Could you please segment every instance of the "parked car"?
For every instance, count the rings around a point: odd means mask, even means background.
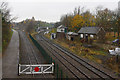
[[[119,41],[119,39],[115,39],[115,40],[111,42],[115,43],[118,43]]]

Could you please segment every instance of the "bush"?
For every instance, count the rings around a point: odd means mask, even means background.
[[[2,47],[3,53],[4,51],[7,47],[8,43],[9,43],[13,32],[12,31],[9,24],[7,24],[3,23],[2,26]]]

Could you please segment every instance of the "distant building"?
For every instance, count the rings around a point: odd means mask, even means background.
[[[56,37],[56,33],[51,33],[51,39],[55,39]]]
[[[78,34],[78,33],[73,32],[69,32],[66,34],[66,38],[69,40],[73,41],[77,38]]]
[[[37,29],[37,33],[38,32],[46,31],[47,29],[47,27],[38,27]]]
[[[64,38],[65,38],[65,34],[67,33],[67,27],[66,27],[62,25],[61,25],[57,27],[57,38],[61,38],[59,39]]]
[[[66,33],[67,31],[67,27],[66,27],[62,25],[61,25],[57,27],[57,32],[61,32]]]
[[[101,27],[82,27],[78,32],[78,33],[80,36],[80,38],[88,39],[89,37],[95,39],[104,39],[105,35],[105,30]]]

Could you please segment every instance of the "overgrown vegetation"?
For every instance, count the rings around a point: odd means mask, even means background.
[[[77,31],[81,29],[81,27],[93,27],[95,26],[104,28],[104,29],[106,33],[105,37],[105,41],[101,43],[98,42],[98,40],[93,40],[93,44],[90,45],[94,46],[92,48],[88,48],[82,45],[85,45],[85,43],[82,43],[80,39],[74,41],[70,41],[64,38],[62,39],[54,39],[53,41],[68,49],[77,55],[88,59],[103,65],[118,73],[120,73],[120,69],[119,71],[120,65],[119,67],[120,63],[116,63],[116,59],[115,56],[110,55],[108,52],[109,49],[115,49],[115,47],[117,46],[113,45],[112,41],[116,39],[120,39],[120,21],[120,15],[119,15],[117,10],[112,11],[107,8],[104,8],[104,9],[100,6],[99,5],[96,9],[96,10],[95,14],[91,13],[89,10],[85,11],[84,7],[79,7],[74,9],[73,13],[69,13],[62,16],[60,20],[60,22],[55,23],[55,27],[56,27],[62,24],[63,25],[67,27],[68,27],[68,31],[79,32]],[[53,33],[55,29],[51,29],[53,30],[49,33],[45,35],[46,37],[50,38],[51,33]],[[120,44],[119,42],[119,45],[117,44],[118,47]],[[89,44],[87,43],[86,43],[87,45]]]
[[[83,43],[81,43],[80,39],[79,39],[75,41],[70,41],[66,39],[62,38],[64,39],[53,39],[54,42],[64,47],[65,48],[66,48],[71,51],[77,55],[82,57],[85,58],[86,58],[97,63],[102,64],[106,67],[118,73],[120,73],[119,67],[120,63],[116,63],[116,59],[115,56],[111,56],[108,52],[108,49],[112,47],[108,45],[105,46],[105,45],[102,46],[101,44],[100,46],[92,44],[94,46],[91,48],[87,48],[83,46]],[[50,33],[49,33],[45,35],[46,37],[50,39]]]
[[[12,33],[11,26],[11,21],[15,19],[16,18],[11,18],[10,9],[8,7],[8,3],[6,2],[1,2],[0,5],[0,13],[2,16],[1,15],[2,21],[2,47],[3,53],[8,44],[11,38],[13,31]]]
[[[60,22],[55,23],[55,27],[57,25],[59,26],[61,24],[67,27],[68,27],[68,31],[78,32],[81,28],[82,27],[100,27],[104,28],[105,32],[108,33],[113,32],[117,34],[117,36],[113,35],[111,35],[116,37],[114,38],[120,39],[120,34],[119,36],[120,30],[120,14],[119,16],[118,11],[117,9],[113,11],[107,8],[103,8],[102,6],[98,6],[95,11],[93,15],[93,11],[92,14],[89,10],[85,10],[85,8],[83,7],[78,7],[74,9],[73,13],[68,13],[62,16],[60,20]],[[110,38],[106,36],[107,40],[109,40],[112,38],[108,39]]]
[[[120,27],[119,29],[120,22],[119,24],[120,17],[117,10],[111,11],[113,10],[109,10],[108,8],[103,9],[101,6],[99,6],[95,9],[97,10],[94,12],[96,14],[91,13],[89,10],[85,10],[85,8],[83,7],[79,7],[74,9],[73,13],[69,13],[65,15],[62,16],[60,20],[60,23],[67,27],[69,27],[67,28],[71,31],[77,32],[81,27],[89,27],[93,26],[102,27],[106,30],[105,31],[109,32],[113,31],[118,32],[120,32]]]
[[[118,34],[113,32],[110,32],[106,33],[106,40],[108,41],[112,41],[118,38]],[[119,34],[120,36],[120,33]]]

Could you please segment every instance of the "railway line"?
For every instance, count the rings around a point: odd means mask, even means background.
[[[59,60],[64,66],[65,67],[73,74],[75,78],[79,79],[81,78],[85,78],[89,79],[98,78],[104,80],[104,79],[115,80],[116,78],[116,76],[111,74],[107,72],[105,72],[94,66],[84,60],[68,51],[60,46],[56,44],[55,44],[46,38],[44,37],[40,34],[41,35],[37,35],[36,37],[42,46],[43,46],[52,53],[52,55],[56,57],[56,59],[60,59]]]
[[[21,43],[21,49],[22,47],[20,54],[20,64],[32,64],[30,65],[35,64],[42,64],[46,62],[42,60],[41,62],[42,57],[41,56],[39,57],[40,54],[37,54],[37,53],[34,48],[33,46],[27,37],[25,33],[26,32],[19,31],[20,38],[21,40],[20,39]],[[30,79],[31,77],[34,78],[53,78],[55,77],[51,74],[42,74],[38,75],[27,75],[23,77],[29,76]]]
[[[72,77],[75,78],[79,79],[79,75],[76,75],[73,70],[72,70],[69,68],[68,67],[64,61],[61,61],[63,60],[59,58],[55,55],[57,54],[53,54],[55,53],[52,48],[52,50],[48,47],[47,46],[49,45],[47,45],[42,42],[41,41],[43,40],[38,41],[41,42],[39,43],[43,45],[41,46],[46,48],[48,52],[52,53],[52,57],[53,55],[65,68],[69,70],[68,73],[72,73],[73,74]],[[82,77],[83,79],[83,76],[81,76]],[[84,77],[84,78],[85,78],[86,77]]]

